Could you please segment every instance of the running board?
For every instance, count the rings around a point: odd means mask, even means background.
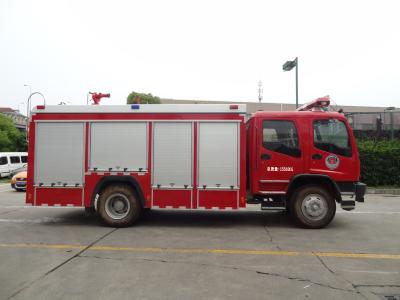
[[[263,200],[261,203],[261,210],[272,211],[285,211],[286,209],[286,202],[281,200],[282,201],[271,200],[267,199],[263,199]]]
[[[286,209],[286,207],[269,207],[261,206],[261,210],[266,211],[285,211]]]
[[[251,199],[247,199],[246,202],[248,204],[260,204],[261,202],[261,200],[253,198],[249,198]]]
[[[355,207],[355,201],[353,200],[342,200],[341,203],[341,207],[343,210],[350,211],[354,209]]]

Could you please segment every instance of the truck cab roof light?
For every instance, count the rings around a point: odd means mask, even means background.
[[[237,105],[231,105],[230,104],[229,109],[234,110],[236,110],[240,107]]]
[[[328,96],[324,96],[326,97],[322,97],[308,103],[307,103],[300,107],[295,110],[299,111],[324,111],[324,108],[327,108],[330,104],[330,97]]]
[[[36,108],[41,110],[45,109],[45,105],[37,105],[37,107]]]

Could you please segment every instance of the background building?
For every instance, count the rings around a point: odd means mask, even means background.
[[[14,123],[16,128],[22,131],[26,131],[27,117],[22,114],[17,110],[11,109],[13,108],[4,107],[0,107],[0,113],[9,117],[13,120]]]
[[[380,107],[341,105],[337,105],[331,102],[331,106],[336,110],[342,109],[347,117],[350,124],[358,137],[390,137],[394,138],[400,136],[400,109],[393,107]],[[240,102],[215,101],[197,100],[179,100],[162,98],[160,103],[167,104],[208,104],[212,103],[217,104],[230,103],[247,104],[247,114],[249,115],[259,110],[270,111],[291,111],[295,110],[295,104],[277,103]]]
[[[247,102],[236,102],[218,101],[196,100],[180,100],[161,98],[161,103],[164,104],[221,104],[225,103],[242,104],[247,104],[247,113],[251,114],[259,110],[272,111],[286,111],[295,110],[295,104],[277,103],[269,103]],[[346,112],[384,112],[387,107],[378,107],[356,106],[345,106],[339,105],[337,106],[333,103],[330,104],[336,109],[342,108]],[[303,104],[299,104],[300,106]]]

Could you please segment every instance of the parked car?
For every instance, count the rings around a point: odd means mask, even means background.
[[[27,176],[27,171],[21,171],[14,175],[11,180],[11,187],[17,191],[24,191],[26,190]]]
[[[0,178],[5,177],[12,176],[18,169],[22,168],[27,165],[28,160],[28,156],[27,152],[0,152]]]

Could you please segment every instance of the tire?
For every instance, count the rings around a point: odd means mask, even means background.
[[[114,184],[105,188],[100,194],[98,202],[98,215],[105,224],[112,227],[126,227],[136,222],[139,218],[142,212],[142,208],[138,197],[130,186],[121,184]]]
[[[335,216],[336,210],[336,204],[335,200],[329,192],[323,187],[316,185],[307,185],[297,189],[290,201],[290,212],[292,217],[297,224],[304,228],[315,229],[323,228],[329,224]]]

